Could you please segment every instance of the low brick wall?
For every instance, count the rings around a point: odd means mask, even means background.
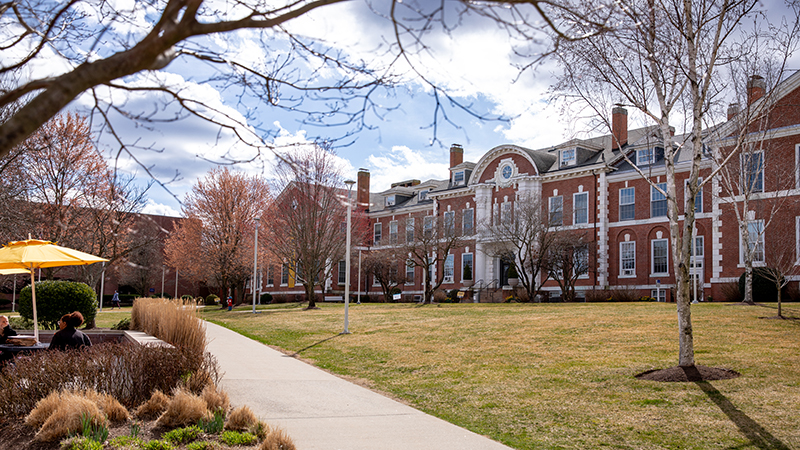
[[[91,338],[92,345],[106,342],[121,343],[126,342],[141,345],[165,346],[172,347],[172,345],[157,338],[140,331],[122,330],[80,330]],[[50,330],[39,330],[39,341],[43,343],[49,343],[56,331]],[[31,336],[34,334],[32,330],[18,330],[19,335]]]

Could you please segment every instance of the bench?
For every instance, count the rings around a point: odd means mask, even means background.
[[[342,295],[327,295],[323,298],[325,302],[343,302],[344,300],[344,296]]]

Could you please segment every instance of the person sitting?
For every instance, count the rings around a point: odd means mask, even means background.
[[[77,349],[90,346],[92,345],[90,338],[85,334],[75,328],[83,324],[84,318],[80,312],[76,311],[75,312],[63,315],[59,322],[60,331],[56,332],[51,340],[49,348],[55,350]]]
[[[6,344],[8,337],[17,335],[17,332],[11,328],[8,317],[4,315],[0,315],[0,344]]]
[[[8,337],[17,335],[17,332],[11,328],[8,317],[4,315],[0,315],[0,344],[6,344]],[[0,365],[4,365],[7,361],[12,360],[14,356],[12,352],[8,352],[0,351]]]

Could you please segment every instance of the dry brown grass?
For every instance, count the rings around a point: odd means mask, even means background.
[[[630,303],[516,304],[444,304],[432,307],[401,304],[364,304],[350,309],[350,335],[340,336],[342,306],[327,305],[312,314],[279,306],[281,313],[231,315],[214,311],[202,312],[203,316],[299,355],[333,372],[362,380],[365,384],[399,398],[424,411],[518,449],[565,448],[695,449],[728,448],[755,450],[767,448],[800,448],[800,352],[800,320],[761,320],[775,314],[775,305],[745,306],[738,304],[702,303],[691,306],[697,364],[735,370],[743,374],[740,378],[706,383],[660,383],[635,379],[637,373],[676,365],[678,355],[676,304],[634,302]],[[798,304],[784,304],[786,316],[800,317]],[[764,438],[777,444],[770,447]]]
[[[215,384],[210,374],[205,370],[199,370],[192,373],[185,381],[184,386],[189,390],[194,393],[199,393],[203,391],[207,386]]]
[[[205,328],[202,322],[196,316],[196,305],[193,300],[188,301],[144,298],[137,298],[134,303],[131,313],[131,329],[143,331],[175,346],[182,349],[188,350],[192,353],[202,355],[205,350]]]
[[[295,445],[290,437],[286,434],[284,430],[276,428],[273,428],[267,435],[263,442],[262,442],[258,450],[296,450]]]
[[[225,424],[225,429],[239,431],[248,431],[255,428],[258,422],[257,418],[253,411],[247,405],[243,405],[236,408],[229,414],[227,422]]]
[[[82,421],[82,417],[89,417],[93,426],[109,426],[105,416],[95,402],[81,395],[72,393],[66,393],[61,396],[61,401],[58,406],[47,419],[36,434],[35,440],[48,442],[58,440],[68,436],[71,433],[76,433],[82,430],[83,426]]]
[[[124,406],[111,395],[104,393],[98,393],[94,391],[90,391],[86,398],[93,399],[101,410],[106,416],[110,422],[119,423],[128,421],[130,418],[130,414]],[[96,395],[96,397],[92,398],[92,394]]]
[[[201,396],[207,404],[207,409],[210,411],[215,411],[219,410],[226,411],[230,408],[230,402],[228,394],[224,391],[209,383],[202,391]]]
[[[139,406],[134,413],[137,417],[144,419],[154,419],[161,415],[166,409],[169,402],[169,397],[159,390],[155,390],[147,401]]]
[[[196,424],[201,419],[206,417],[208,412],[205,401],[199,396],[195,395],[185,389],[179,388],[174,391],[173,395],[170,399],[166,409],[156,421],[156,425],[168,428],[174,428]]]
[[[61,391],[54,391],[37,402],[33,410],[25,417],[24,422],[27,425],[33,428],[40,428],[45,422],[62,403],[63,401]]]

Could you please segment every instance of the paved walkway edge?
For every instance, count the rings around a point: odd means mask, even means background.
[[[432,449],[497,450],[510,448],[490,439],[454,425],[333,375],[218,325],[206,322],[209,352],[216,357],[223,372],[222,387],[227,391],[234,406],[246,405],[270,425],[280,426],[291,436],[299,450],[428,450]]]

